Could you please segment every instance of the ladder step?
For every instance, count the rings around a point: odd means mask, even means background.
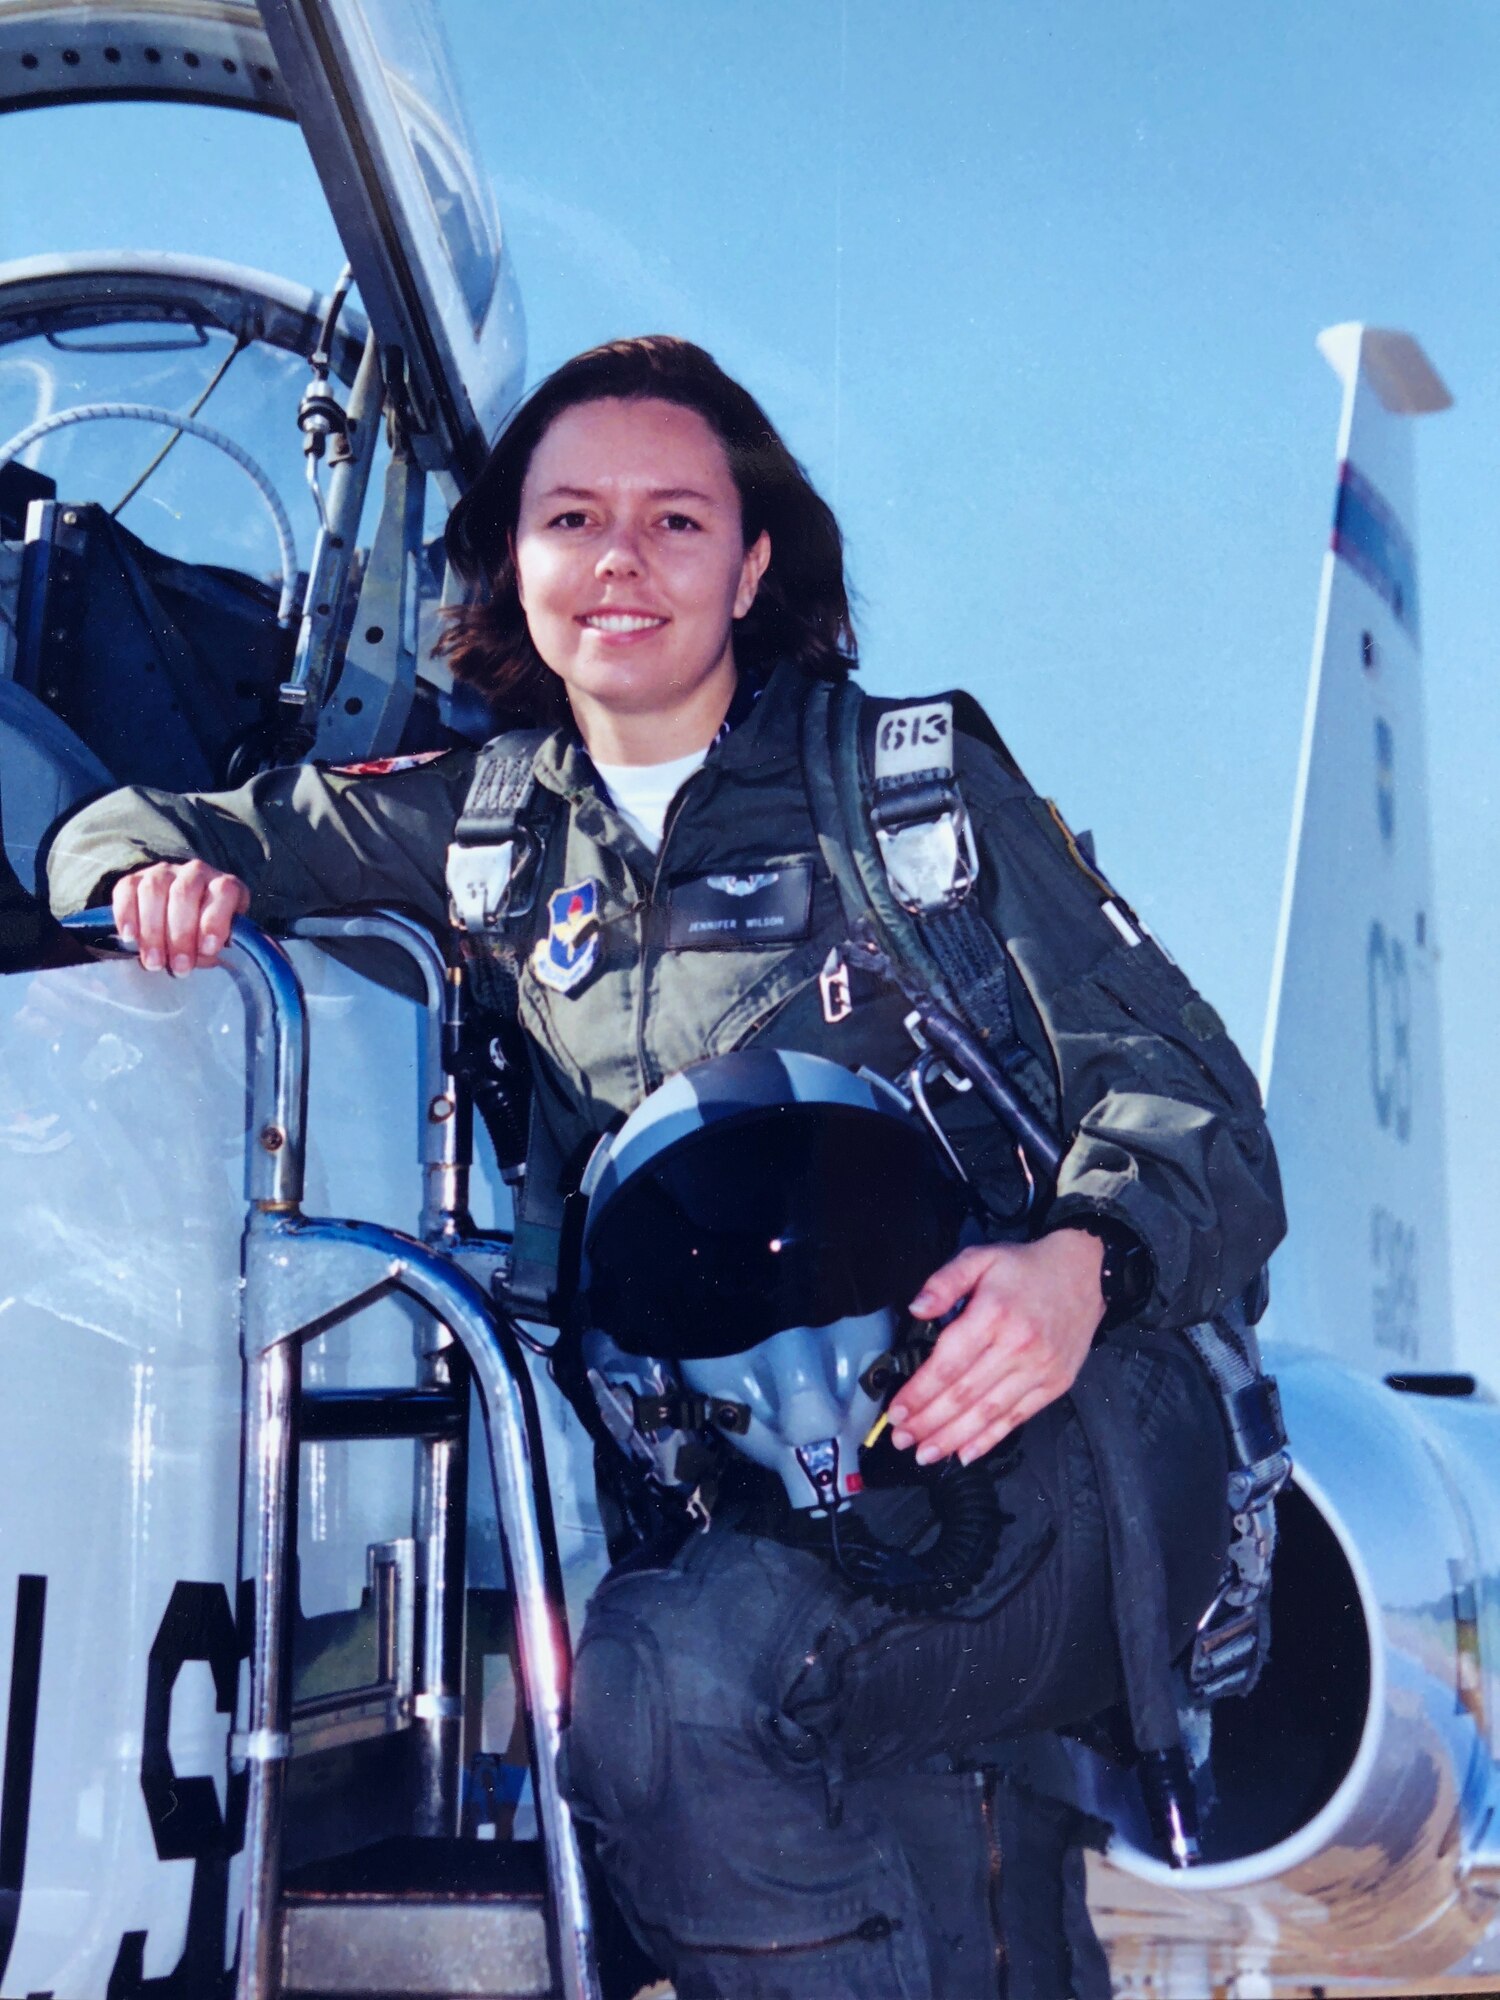
[[[555,2000],[542,1906],[454,1899],[438,1902],[413,1898],[363,1898],[287,1904],[283,1913],[283,1994],[318,2000],[459,2000]]]
[[[534,1844],[398,1839],[298,1871],[287,1879],[283,1894],[283,1994],[307,2000],[354,2000],[557,2000],[548,1953],[539,1854]]]
[[[319,1388],[303,1390],[299,1405],[299,1432],[302,1442],[451,1437],[459,1436],[468,1419],[467,1396],[460,1398],[452,1390],[401,1386],[386,1388]]]

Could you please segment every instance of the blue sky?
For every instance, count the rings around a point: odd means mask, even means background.
[[[445,10],[482,156],[495,179],[528,314],[533,375],[604,335],[666,328],[701,340],[760,395],[845,521],[869,681],[888,692],[963,682],[980,694],[1036,783],[1096,835],[1104,862],[1220,1007],[1253,1058],[1265,1009],[1318,580],[1332,493],[1338,386],[1312,344],[1322,325],[1359,318],[1416,332],[1457,400],[1418,432],[1418,482],[1458,1312],[1469,1343],[1492,1324],[1500,1082],[1490,1050],[1490,996],[1500,985],[1492,771],[1500,714],[1495,678],[1499,282],[1491,208],[1500,177],[1500,12],[1484,0],[1326,0],[1234,10],[1181,1],[761,0],[753,8],[678,0],[454,0]],[[0,254],[130,243],[210,251],[325,284],[341,260],[295,132],[239,116],[120,108],[26,114],[6,121]],[[112,164],[108,205],[99,202],[99,158]]]

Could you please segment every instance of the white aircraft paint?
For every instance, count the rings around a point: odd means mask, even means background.
[[[1282,1163],[1291,1231],[1274,1265],[1272,1329],[1375,1372],[1442,1370],[1453,1365],[1435,921],[1431,872],[1412,435],[1412,420],[1452,401],[1415,340],[1405,334],[1346,324],[1326,331],[1318,345],[1343,382],[1334,531],[1323,569],[1285,891],[1262,1060],[1262,1081]]]

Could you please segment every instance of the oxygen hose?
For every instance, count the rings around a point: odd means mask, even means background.
[[[856,1590],[901,1613],[925,1615],[953,1609],[977,1586],[992,1564],[1007,1517],[999,1505],[992,1473],[982,1463],[964,1467],[953,1461],[924,1482],[937,1527],[936,1539],[919,1551],[880,1542],[862,1522],[830,1514],[828,1523],[832,1554],[841,1573]]]

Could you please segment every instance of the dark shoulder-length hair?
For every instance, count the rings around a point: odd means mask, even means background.
[[[453,510],[444,538],[449,562],[467,588],[466,601],[451,609],[436,651],[447,658],[455,676],[480,690],[500,713],[544,724],[561,720],[567,712],[562,686],[533,646],[518,593],[514,547],[523,482],[533,453],[554,419],[572,406],[604,399],[671,401],[698,412],[721,440],[740,499],[744,547],[767,532],[772,556],[750,611],[735,625],[734,650],[739,669],[759,676],[784,659],[819,677],[838,678],[856,664],[857,650],[844,574],[842,538],[837,521],[754,398],[697,345],[671,336],[652,335],[609,342],[570,359],[538,385],[512,416],[475,481]]]

